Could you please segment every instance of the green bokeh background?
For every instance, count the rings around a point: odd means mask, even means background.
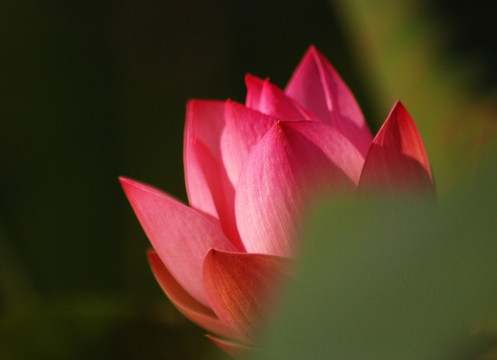
[[[463,183],[468,193],[484,169],[495,162],[495,157],[485,158],[482,154],[494,153],[490,144],[496,131],[497,47],[496,7],[493,2],[393,1],[208,1],[33,1],[5,0],[0,3],[0,319],[0,359],[212,359],[224,356],[203,336],[203,331],[185,320],[164,297],[149,270],[144,251],[150,246],[117,182],[117,175],[129,176],[157,186],[185,202],[182,156],[182,141],[186,100],[193,97],[244,100],[243,76],[248,72],[270,79],[283,87],[308,46],[313,43],[329,58],[356,95],[372,129],[376,131],[397,98],[402,100],[418,124],[431,160],[442,202],[464,207],[466,203],[455,201]],[[305,319],[302,323],[288,322],[283,326],[306,329]],[[345,220],[344,226],[357,227],[357,219]],[[447,222],[459,220],[448,215]]]

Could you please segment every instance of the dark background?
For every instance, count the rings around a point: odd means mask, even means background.
[[[358,70],[363,58],[350,44],[338,6],[326,1],[158,1],[31,1],[3,0],[0,4],[0,359],[85,359],[89,357],[119,359],[181,359],[219,356],[217,350],[202,336],[203,332],[179,315],[162,294],[148,267],[145,252],[149,245],[117,181],[119,175],[129,176],[157,186],[185,201],[182,158],[182,147],[185,105],[188,98],[209,98],[243,100],[245,92],[243,77],[248,72],[264,77],[283,87],[308,46],[313,43],[328,57],[354,92],[375,131],[382,120],[374,111],[369,91]],[[425,3],[426,14],[436,19],[447,36],[443,51],[456,62],[464,62],[478,69],[473,75],[479,95],[495,92],[497,82],[496,23],[495,6],[485,2],[435,2]]]

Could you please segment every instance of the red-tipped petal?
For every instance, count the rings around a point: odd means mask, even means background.
[[[371,142],[372,136],[359,107],[352,93],[336,71],[323,55],[315,47],[311,46],[298,66],[287,86],[285,92],[324,122],[330,124],[342,133],[365,155]]]
[[[131,179],[120,178],[121,184],[146,234],[163,262],[174,277],[188,293],[203,304],[209,306],[202,282],[202,265],[204,257],[210,247],[234,252],[235,248],[225,236],[216,220],[194,209],[188,207],[157,189]]]
[[[246,161],[239,178],[235,198],[235,211],[239,233],[248,252],[269,254],[283,256],[293,256],[297,247],[296,238],[305,204],[321,192],[338,190],[351,189],[357,184],[364,161],[362,155],[341,133],[329,126],[316,122],[302,121],[300,122],[279,122],[271,128],[253,149]]]
[[[373,141],[366,158],[360,181],[360,189],[379,189],[386,190],[428,188],[433,188],[433,182],[430,167],[421,137],[414,122],[402,103],[398,101],[393,107],[387,119]]]
[[[267,255],[243,253],[232,253],[211,249],[207,254],[204,261],[204,283],[209,300],[214,311],[222,321],[248,339],[252,338],[259,323],[274,307],[278,288],[289,275],[291,263],[290,259]]]
[[[252,352],[256,351],[256,349],[251,347],[227,340],[218,338],[207,334],[205,336],[209,339],[219,348],[233,358],[237,358],[241,356],[244,356]]]
[[[221,139],[221,151],[224,164],[229,177],[233,185],[236,186],[241,169],[252,148],[278,120],[275,118],[232,101],[226,101],[225,114],[226,124]]]
[[[147,254],[150,265],[156,279],[167,296],[178,310],[191,321],[209,331],[222,336],[229,337],[233,337],[237,335],[230,329],[213,313],[211,309],[206,307],[192,297],[176,280],[172,275],[154,250],[149,250]]]

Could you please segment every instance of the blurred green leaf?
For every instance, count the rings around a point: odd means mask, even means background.
[[[422,199],[370,197],[331,199],[317,208],[310,220],[304,240],[305,244],[295,280],[288,289],[286,301],[261,342],[266,350],[258,359],[438,359],[473,359],[484,350],[497,345],[497,235],[497,194],[494,189],[497,172],[495,147],[488,152],[476,179],[461,186],[450,196],[443,196],[436,203]]]

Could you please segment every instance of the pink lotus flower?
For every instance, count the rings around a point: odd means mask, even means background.
[[[250,75],[245,78],[248,91],[245,105],[232,101],[192,100],[188,102],[184,144],[184,159],[186,183],[190,206],[185,205],[157,189],[127,178],[120,179],[125,192],[154,249],[147,254],[156,279],[174,305],[188,318],[214,335],[208,335],[217,345],[232,354],[248,347],[259,321],[273,306],[277,287],[288,275],[290,262],[298,250],[298,233],[304,207],[316,194],[373,189],[390,189],[433,188],[432,174],[420,136],[409,114],[399,101],[395,104],[385,123],[373,139],[355,98],[337,73],[321,53],[312,46],[305,55],[284,91],[269,82]]]

